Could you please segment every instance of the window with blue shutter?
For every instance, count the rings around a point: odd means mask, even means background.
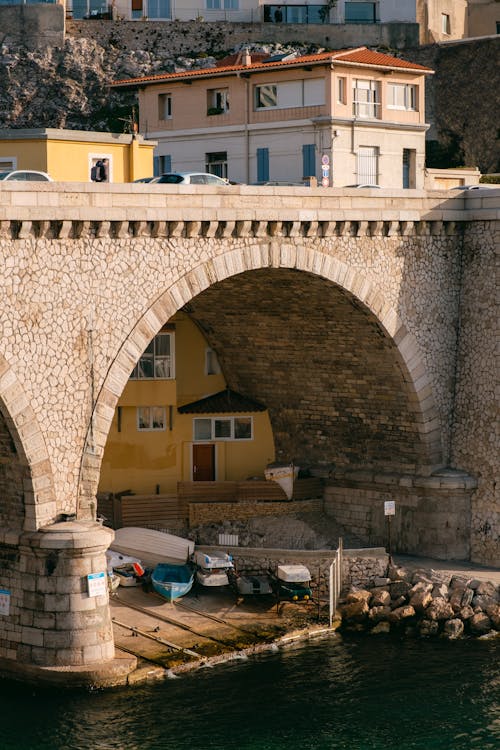
[[[303,177],[305,178],[309,177],[316,176],[315,151],[315,144],[306,144],[302,146],[303,170]]]
[[[157,177],[160,173],[160,157],[158,156],[154,156],[153,159],[153,175]]]
[[[258,148],[256,154],[257,152],[257,182],[265,182],[269,180],[269,148]]]

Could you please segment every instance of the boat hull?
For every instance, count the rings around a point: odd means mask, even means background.
[[[199,584],[206,587],[215,587],[228,585],[229,582],[227,572],[220,570],[198,570],[196,573],[196,579]]]
[[[188,565],[177,565],[161,563],[154,568],[151,578],[151,582],[154,590],[168,601],[176,599],[186,594],[191,590],[194,580],[194,571],[192,567]]]
[[[166,533],[139,527],[124,527],[115,531],[115,538],[110,546],[111,550],[127,555],[131,555],[140,559],[151,566],[167,561],[174,564],[184,564],[194,552],[194,541]]]

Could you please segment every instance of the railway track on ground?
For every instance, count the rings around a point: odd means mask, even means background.
[[[188,632],[197,637],[211,641],[226,648],[235,645],[231,642],[225,641],[197,630],[188,625],[173,618],[157,613],[153,613],[146,608],[129,602],[121,598],[116,593],[114,599],[129,608],[146,615],[152,619],[169,624]],[[226,621],[194,608],[189,607],[183,604],[175,604],[175,606],[180,606],[196,614],[224,625],[251,636],[257,641],[262,640],[249,630],[245,630]]]

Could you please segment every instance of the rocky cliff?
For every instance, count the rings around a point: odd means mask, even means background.
[[[30,51],[4,43],[0,48],[0,127],[21,128],[51,127],[122,132],[128,129],[135,96],[133,92],[114,91],[108,87],[112,80],[186,68],[215,65],[216,58],[243,46],[241,33],[230,33],[220,25],[198,23],[144,24],[104,22],[69,22],[63,46]],[[498,54],[500,40],[498,36],[450,44],[408,49],[404,51],[385,50],[433,68],[436,72],[428,82],[426,120],[431,123],[427,166],[478,166],[482,172],[500,172],[499,130],[500,112],[498,72]],[[297,49],[304,54],[322,49],[307,43],[307,26],[303,26],[303,38],[283,46],[276,43],[252,44],[254,50]]]

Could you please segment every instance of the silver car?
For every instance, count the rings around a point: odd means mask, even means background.
[[[210,173],[196,172],[173,172],[163,174],[153,179],[150,184],[187,184],[228,186],[229,182],[227,180]]]
[[[53,181],[53,178],[45,172],[34,170],[12,170],[10,171],[0,172],[0,181]]]

